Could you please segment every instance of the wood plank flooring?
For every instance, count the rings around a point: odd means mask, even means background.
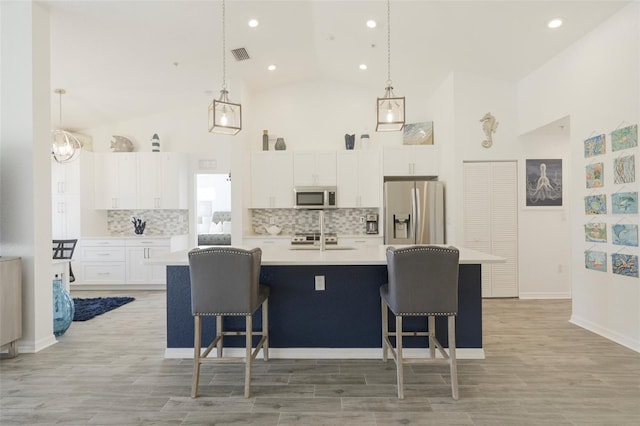
[[[36,425],[51,424],[76,425],[483,425],[640,425],[640,355],[569,323],[570,300],[484,300],[484,332],[486,360],[459,360],[460,401],[451,400],[447,366],[407,366],[405,372],[405,401],[396,399],[395,368],[392,361],[385,364],[380,360],[285,360],[257,361],[253,370],[252,398],[243,398],[242,365],[203,365],[199,399],[189,398],[192,360],[169,360],[162,358],[165,342],[165,294],[161,292],[127,292],[137,298],[134,302],[86,322],[75,322],[57,344],[37,354],[22,354],[16,359],[0,360],[0,425]],[[74,296],[126,295],[122,292],[76,292]]]

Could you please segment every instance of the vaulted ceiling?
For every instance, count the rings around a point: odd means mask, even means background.
[[[58,96],[53,93],[54,88],[64,88],[67,92],[63,99],[63,127],[78,130],[142,115],[201,104],[204,110],[220,89],[222,78],[221,0],[73,1],[45,0],[51,19],[51,62],[52,122],[57,125],[59,115]],[[397,94],[429,96],[450,71],[462,71],[515,82],[546,62],[626,5],[630,1],[601,0],[540,1],[536,0],[468,1],[392,0],[391,5],[391,74]],[[305,80],[323,79],[371,88],[373,97],[382,96],[387,78],[387,4],[380,0],[302,0],[272,1],[226,0],[227,78],[230,88],[242,81],[250,91],[258,91]],[[229,50],[244,47],[250,56],[248,60],[236,61]],[[545,26],[552,17],[564,17],[565,25],[554,31]],[[377,20],[378,26],[371,30],[364,23],[369,19]],[[246,24],[252,17],[259,21],[259,27],[251,28]],[[275,72],[266,70],[269,64],[277,64]],[[363,62],[369,68],[364,71],[358,68]]]

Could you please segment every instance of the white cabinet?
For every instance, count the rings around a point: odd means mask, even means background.
[[[247,247],[259,247],[280,246],[291,246],[291,237],[287,236],[280,236],[278,237],[243,237],[243,244]]]
[[[137,209],[187,209],[187,167],[188,161],[186,155],[175,153],[150,153],[137,153],[138,198],[137,203]]]
[[[173,251],[186,249],[188,240],[186,234],[168,237],[150,237],[86,238],[81,240],[80,247],[81,273],[73,287],[77,289],[85,285],[94,288],[117,288],[140,289],[154,289],[163,288],[166,284],[166,267],[162,265],[154,265],[145,263],[147,259]]]
[[[336,186],[336,151],[301,151],[294,153],[294,186]]]
[[[439,164],[439,155],[436,145],[425,145],[421,146],[384,147],[383,170],[385,176],[437,176],[439,172],[438,166]]]
[[[380,157],[378,151],[368,150],[353,150],[338,153],[337,160],[338,207],[342,208],[365,207],[379,207],[381,198],[380,194],[382,186],[382,179],[380,171]]]
[[[251,156],[251,208],[293,208],[293,158],[291,153],[287,152],[254,152]]]
[[[122,285],[126,284],[125,277],[125,247],[124,240],[120,239],[110,239],[82,239],[80,245],[80,250],[81,270],[80,277],[77,277],[76,282],[83,284],[93,284]]]
[[[95,155],[95,208],[112,210],[121,209],[187,209],[187,170],[188,160],[186,155],[177,153],[100,153]]]
[[[80,185],[81,181],[80,166],[81,158],[68,163],[59,163],[53,160],[51,164],[52,180],[52,235],[53,239],[66,239],[77,238],[80,234]]]
[[[352,237],[339,237],[339,245],[351,247],[360,248],[366,246],[378,246],[383,244],[383,237],[378,235],[362,235],[364,236]]]
[[[136,153],[98,153],[94,155],[95,191],[95,208],[112,210],[121,209],[133,209],[137,208],[137,160]]]
[[[126,239],[126,284],[166,284],[166,269],[165,265],[153,265],[147,264],[144,262],[152,257],[168,253],[171,251],[169,238],[155,239],[151,239],[142,237],[142,239]]]

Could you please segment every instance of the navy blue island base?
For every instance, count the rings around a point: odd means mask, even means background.
[[[387,282],[387,265],[322,265],[268,266],[262,265],[260,281],[270,287],[269,307],[270,335],[270,348],[381,348],[381,308],[379,287]],[[191,311],[189,267],[185,265],[167,265],[167,349],[193,348],[193,319]],[[459,311],[456,321],[457,348],[482,348],[481,264],[459,264]],[[215,317],[203,318],[203,344],[212,340],[215,329]],[[446,318],[437,318],[436,331],[439,340],[447,348]],[[426,318],[405,318],[405,330],[421,328],[426,330]],[[404,347],[427,347],[427,339],[423,337],[404,338]],[[244,330],[244,318],[226,317],[224,327]],[[244,347],[244,341],[241,336],[225,336],[225,346]],[[316,291],[313,284],[315,275],[325,275],[326,291]],[[254,317],[254,327],[259,329],[261,316],[257,313]],[[391,330],[394,323],[390,314]]]

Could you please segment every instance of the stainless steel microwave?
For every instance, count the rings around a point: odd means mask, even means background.
[[[314,209],[333,208],[337,208],[337,187],[333,186],[324,187],[316,186],[308,187],[296,186],[294,190],[295,208],[301,208]]]

